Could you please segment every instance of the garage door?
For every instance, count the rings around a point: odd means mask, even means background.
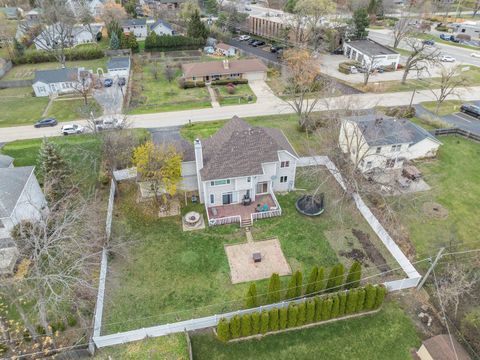
[[[244,77],[249,80],[266,80],[266,73],[264,72],[252,72],[244,74]]]

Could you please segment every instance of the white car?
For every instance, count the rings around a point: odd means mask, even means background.
[[[62,126],[61,131],[63,135],[80,134],[84,132],[84,130],[85,130],[83,126],[75,124],[69,124],[71,125],[66,125]]]
[[[445,62],[455,62],[455,58],[452,57],[447,55],[444,55],[440,57],[440,61]]]
[[[471,57],[480,58],[480,53],[475,53],[475,52],[471,54]]]
[[[248,35],[241,35],[239,38],[240,41],[246,41],[250,39],[250,36]]]

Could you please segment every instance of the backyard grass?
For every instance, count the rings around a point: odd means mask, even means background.
[[[218,99],[221,106],[230,105],[236,105],[240,104],[253,103],[257,100],[255,95],[248,84],[239,84],[235,86],[235,94],[229,94],[227,90],[227,85],[219,86],[215,86],[212,88],[216,89],[218,95],[219,95]]]
[[[85,116],[81,114],[81,109],[84,104],[83,98],[79,99],[75,99],[63,100],[58,99],[54,101],[48,111],[47,116],[50,117],[55,117],[57,121],[62,122],[76,120]],[[88,104],[95,113],[101,113],[102,111],[100,106],[93,98],[89,98]]]
[[[136,65],[133,77],[134,81],[132,89],[132,98],[130,104],[129,114],[140,114],[167,111],[181,110],[211,107],[211,100],[208,91],[205,87],[201,88],[181,89],[178,84],[177,80],[181,75],[181,69],[176,69],[175,79],[170,82],[165,78],[163,67],[165,65],[161,61],[157,64],[158,72],[156,80],[151,71],[153,64],[149,63],[143,66]]]
[[[480,230],[480,223],[478,219],[478,200],[480,196],[480,149],[479,144],[459,137],[449,136],[438,138],[442,142],[437,159],[416,164],[424,174],[424,179],[432,188],[429,192],[404,197],[400,203],[396,205],[403,222],[409,229],[410,237],[414,244],[419,258],[436,253],[439,247],[457,246],[462,249],[478,248],[480,244],[479,236]],[[424,203],[435,202],[440,204],[448,210],[448,217],[444,219],[435,219],[427,215],[423,209]]]
[[[37,97],[33,96],[33,91],[31,87],[22,88],[0,89],[0,127],[6,127],[20,125],[33,125],[36,121],[40,119],[43,112],[48,103],[48,97]]]
[[[410,350],[416,348],[420,345],[420,340],[412,322],[395,302],[386,302],[379,313],[369,316],[317,326],[317,327],[268,336],[260,340],[252,340],[226,344],[216,339],[211,331],[199,332],[191,334],[193,354],[195,360],[213,359],[218,360],[226,359],[233,360],[239,359],[244,360],[252,359],[273,360],[307,359],[352,360],[366,359],[373,360],[408,360],[412,359]]]
[[[189,357],[186,340],[186,336],[182,333],[165,336],[152,338],[136,342],[104,348],[97,351],[94,360],[142,360],[146,359],[151,360],[164,360],[168,359],[175,360],[188,360]]]
[[[460,106],[466,102],[459,100],[446,100],[441,103],[437,116],[441,116],[450,115],[450,114],[461,111],[460,110]],[[433,113],[435,113],[437,102],[435,101],[432,101],[428,102],[424,102],[419,105],[421,105],[426,109],[432,112]]]

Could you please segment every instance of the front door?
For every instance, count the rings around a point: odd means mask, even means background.
[[[232,203],[233,198],[232,193],[224,193],[222,196],[222,201],[223,205],[227,205],[231,203]]]
[[[268,182],[259,182],[257,185],[257,189],[256,193],[259,194],[263,194],[268,192]]]

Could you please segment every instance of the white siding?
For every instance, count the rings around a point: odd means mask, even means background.
[[[266,72],[260,71],[258,72],[249,72],[244,74],[243,77],[244,78],[250,81],[251,80],[265,80],[267,79],[267,75]]]
[[[406,158],[411,160],[415,159],[431,157],[435,157],[437,153],[440,143],[429,138],[426,138],[421,141],[409,147],[406,151],[404,155]]]
[[[165,26],[161,24],[158,24],[153,30],[156,34],[161,36],[162,35],[173,35],[173,31]]]

